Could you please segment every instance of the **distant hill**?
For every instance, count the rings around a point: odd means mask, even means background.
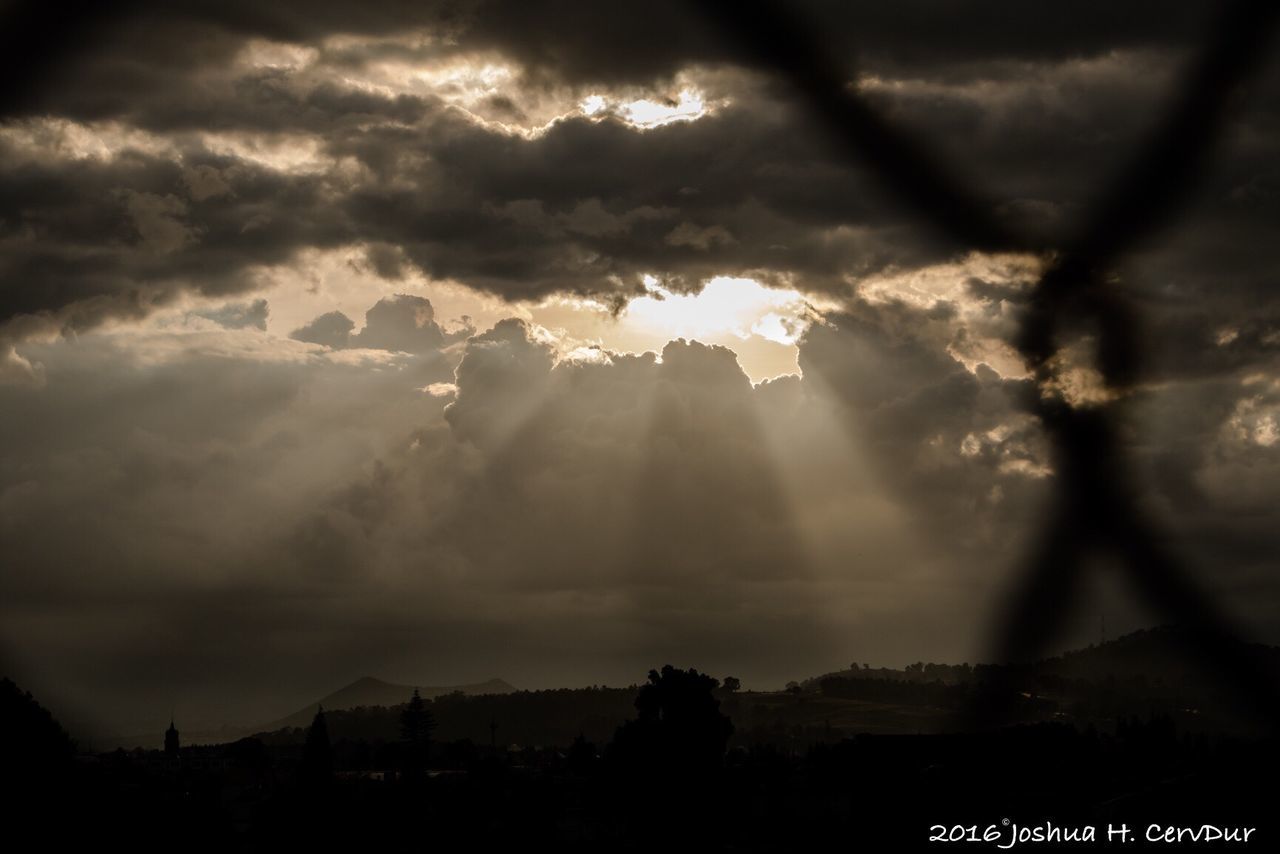
[[[1039,704],[1026,715],[1111,725],[1120,715],[1146,715],[1157,709],[1171,711],[1185,731],[1235,726],[1229,699],[1223,699],[1221,681],[1205,668],[1196,637],[1178,628],[1156,627],[1019,666]],[[738,744],[767,743],[778,726],[797,726],[807,731],[914,733],[941,730],[968,693],[1002,668],[979,664],[916,663],[902,669],[858,665],[798,682],[800,696],[785,692],[721,692],[721,699],[739,731]],[[603,744],[624,721],[634,716],[635,687],[521,691],[499,678],[479,683],[454,686],[418,686],[439,725],[434,737],[442,742],[464,739],[483,745],[496,735],[504,744],[567,745],[580,735]],[[334,739],[395,740],[398,732],[398,708],[411,697],[414,686],[364,677],[282,718],[250,728],[236,726],[204,731],[183,729],[183,743],[224,743],[255,734],[274,744],[296,744],[319,706],[334,713],[328,720],[331,735]],[[1241,642],[1238,653],[1259,671],[1280,681],[1280,648]],[[143,735],[106,741],[106,746],[159,746],[160,728]]]
[[[1038,663],[1039,671],[1076,679],[1095,680],[1111,678],[1124,680],[1135,679],[1185,688],[1193,686],[1200,688],[1216,684],[1213,675],[1209,673],[1198,649],[1199,641],[1190,633],[1173,626],[1162,626],[1137,631],[1104,643],[1068,652]],[[1231,645],[1242,660],[1250,661],[1263,673],[1280,674],[1280,648],[1260,644],[1231,641]]]
[[[1185,630],[1171,626],[1159,626],[1133,632],[1105,642],[1042,659],[1027,666],[1034,673],[1088,681],[1112,679],[1144,681],[1153,684],[1200,690],[1214,682],[1213,674],[1206,672],[1204,661],[1198,653],[1196,638]],[[980,677],[986,665],[979,666],[918,663],[903,669],[875,668],[864,665],[807,679],[800,683],[805,690],[817,690],[824,679],[883,679],[910,682],[940,682],[957,685]],[[1232,641],[1242,658],[1254,662],[1262,672],[1280,674],[1280,648],[1263,645]]]
[[[489,744],[495,737],[502,745],[570,745],[579,735],[598,744],[608,743],[619,726],[636,714],[635,701],[638,688],[633,686],[624,688],[599,687],[575,689],[554,689],[483,695],[445,694],[430,701],[429,708],[437,726],[431,738],[441,744],[464,739],[478,745]],[[367,706],[344,710],[332,710],[325,704],[326,720],[330,738],[334,741],[396,741],[399,737],[399,709],[391,706]],[[255,736],[268,745],[301,744],[304,737],[303,729],[286,727],[259,733]]]
[[[327,711],[347,710],[362,707],[393,707],[407,702],[416,688],[424,699],[431,699],[457,693],[467,696],[479,696],[514,693],[516,689],[502,679],[494,678],[480,683],[452,686],[416,686],[397,684],[366,676],[359,679],[283,718],[264,725],[260,729],[267,732],[288,728],[309,726],[320,706]]]

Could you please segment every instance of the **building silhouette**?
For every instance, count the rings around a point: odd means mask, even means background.
[[[175,757],[179,754],[180,746],[179,734],[171,715],[171,721],[169,727],[165,732],[164,741],[164,751],[166,755]]]

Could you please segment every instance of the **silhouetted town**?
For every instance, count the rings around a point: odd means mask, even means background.
[[[1252,771],[1275,761],[1275,743],[1215,700],[1211,674],[1199,681],[1181,669],[1176,631],[1140,633],[1021,669],[1003,720],[981,728],[965,727],[964,712],[983,691],[1006,691],[1010,668],[917,664],[899,671],[855,663],[849,669],[768,692],[743,691],[738,680],[665,666],[638,686],[424,697],[416,689],[398,705],[314,710],[306,726],[289,726],[220,744],[184,744],[178,719],[155,737],[155,748],[81,750],[48,710],[6,678],[0,687],[4,710],[6,803],[45,823],[53,851],[65,843],[127,838],[132,850],[238,850],[419,850],[439,845],[482,848],[554,843],[562,850],[635,850],[655,846],[717,850],[788,850],[822,839],[925,848],[929,833],[1012,820],[1019,823],[1159,822],[1187,816],[1214,822],[1259,822],[1268,790],[1249,785]],[[1252,654],[1274,664],[1278,650],[1257,646]]]

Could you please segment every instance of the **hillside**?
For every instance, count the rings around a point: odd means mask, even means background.
[[[453,686],[416,686],[397,684],[366,676],[347,685],[285,717],[264,725],[258,729],[266,731],[309,726],[319,707],[329,711],[348,710],[363,707],[392,707],[406,702],[416,688],[425,699],[433,699],[453,694],[468,696],[482,696],[513,693],[516,689],[502,679],[494,678],[484,682]]]
[[[901,734],[946,731],[976,692],[990,689],[991,677],[1003,669],[990,665],[917,663],[901,669],[861,666],[802,681],[797,692],[718,692],[725,711],[735,720],[734,744],[775,743],[798,749],[813,741],[859,733]],[[1025,669],[1021,689],[1030,692],[1015,701],[1017,719],[1071,721],[1083,726],[1092,722],[1108,732],[1122,716],[1170,714],[1185,731],[1233,727],[1232,716],[1220,701],[1217,680],[1202,671],[1187,634],[1171,628],[1155,628],[1042,660]],[[472,685],[420,688],[439,726],[433,737],[442,742],[465,740],[484,745],[494,738],[505,744],[566,745],[580,735],[598,743],[607,742],[620,724],[634,715],[635,687],[518,691],[498,679]],[[272,744],[298,743],[320,705],[327,711],[330,735],[337,740],[395,741],[398,731],[398,708],[412,695],[413,687],[365,677],[284,718],[260,727],[256,733]],[[1280,672],[1280,649],[1253,644],[1241,650],[1274,672]]]
[[[437,725],[432,737],[440,743],[465,739],[484,745],[495,737],[505,744],[567,744],[580,735],[598,742],[608,741],[618,726],[635,714],[636,687],[557,689],[472,695],[446,693],[431,700],[428,706]],[[368,705],[342,710],[332,710],[325,704],[327,726],[332,740],[394,741],[399,735],[399,706],[405,701],[399,698],[396,703],[384,706]],[[312,722],[309,717],[304,724],[272,728],[257,735],[269,744],[301,743],[305,729]]]
[[[1195,639],[1188,633],[1175,627],[1162,626],[1134,632],[1104,643],[1068,652],[1040,663],[1040,671],[1073,679],[1094,680],[1107,679],[1147,681],[1154,685],[1177,686],[1183,690],[1208,687],[1215,683],[1214,674],[1207,672]],[[1241,642],[1232,642],[1241,658],[1255,663],[1262,672],[1280,673],[1280,648]]]
[[[1115,680],[1126,681],[1135,680],[1151,684],[1199,690],[1214,681],[1214,675],[1206,670],[1195,639],[1186,631],[1171,625],[1136,631],[1108,641],[1045,658],[1026,666],[1031,673],[1087,681]],[[980,678],[992,665],[916,663],[902,669],[874,667],[863,665],[810,678],[798,683],[806,690],[818,690],[825,679],[887,680],[920,683],[964,684]],[[1256,663],[1262,671],[1280,674],[1280,648],[1233,641],[1241,656]]]

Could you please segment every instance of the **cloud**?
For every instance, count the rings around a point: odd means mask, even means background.
[[[589,635],[609,678],[622,679],[645,659],[683,647],[736,666],[757,654],[759,678],[776,678],[798,658],[820,656],[834,627],[898,618],[909,602],[859,598],[901,569],[905,517],[896,500],[886,500],[872,471],[850,452],[828,394],[799,380],[752,386],[730,350],[691,341],[673,341],[658,354],[608,354],[594,361],[564,360],[544,333],[519,320],[506,320],[467,341],[448,396],[423,393],[431,353],[409,354],[393,333],[419,334],[430,315],[424,303],[402,298],[375,306],[369,326],[398,352],[357,363],[246,327],[170,333],[89,333],[75,346],[56,340],[37,349],[51,380],[44,390],[9,389],[4,405],[23,407],[25,423],[0,432],[0,516],[9,553],[24,571],[5,575],[5,611],[61,663],[32,651],[29,665],[86,691],[103,689],[94,672],[126,673],[140,661],[194,693],[214,674],[246,687],[245,709],[268,691],[263,674],[278,666],[248,667],[234,650],[215,652],[200,639],[216,618],[294,660],[281,631],[311,633],[332,621],[396,634],[418,623],[419,639],[459,632],[475,646],[450,665],[457,673],[504,662],[532,679],[568,681],[587,664],[577,646]],[[304,665],[295,684],[388,663],[382,642],[345,649],[345,629],[320,642],[324,667]],[[141,639],[110,617],[121,600],[167,632],[169,653],[141,653]],[[56,611],[73,607],[96,640],[92,651],[52,640]],[[430,654],[415,641],[404,659],[428,668]],[[139,674],[139,704],[164,688]],[[844,550],[853,539],[861,555],[851,568]],[[512,657],[508,644],[517,637],[531,651]],[[212,671],[184,672],[191,655]],[[132,402],[128,410],[103,406],[121,398]]]
[[[262,331],[266,330],[269,313],[269,305],[266,299],[258,299],[250,302],[228,303],[218,308],[192,312],[193,315],[210,320],[227,329],[255,328]]]
[[[0,376],[0,385],[9,384],[15,384],[39,386],[44,383],[43,367],[38,363],[34,363],[17,352],[13,344],[0,343]]]
[[[666,242],[674,246],[689,246],[707,251],[714,243],[733,243],[733,237],[724,227],[715,225],[701,228],[689,222],[683,222],[678,225],[664,238]]]
[[[165,697],[202,698],[203,715],[253,719],[285,692],[302,702],[344,672],[464,681],[476,672],[519,675],[524,685],[626,680],[646,663],[677,654],[767,685],[822,667],[841,648],[884,662],[974,655],[989,597],[1004,586],[1050,495],[1052,461],[1039,430],[1019,405],[1027,383],[957,359],[955,306],[859,301],[815,319],[799,340],[802,375],[752,385],[727,348],[677,339],[657,353],[567,357],[549,332],[513,318],[467,339],[455,370],[440,372],[441,350],[410,352],[435,320],[426,301],[400,296],[373,306],[364,329],[389,349],[352,345],[349,325],[335,350],[272,336],[255,326],[103,331],[33,347],[49,381],[42,389],[7,386],[0,402],[26,415],[0,431],[0,532],[18,571],[0,581],[6,624],[23,632],[21,663],[80,698],[110,696],[108,718],[144,717]],[[1167,428],[1134,449],[1144,461],[1150,500],[1232,559],[1218,577],[1227,588],[1255,577],[1269,529],[1214,510],[1240,481],[1233,508],[1267,505],[1273,391],[1267,381],[1160,392],[1141,411]],[[108,683],[122,679],[135,688],[127,699]],[[73,612],[78,629],[68,635],[63,615]]]
[[[367,312],[365,327],[354,339],[357,346],[414,353],[438,350],[445,344],[445,335],[435,320],[434,311],[429,301],[423,298],[405,295],[398,295],[391,298],[381,300]]]
[[[301,341],[319,344],[336,350],[350,346],[352,330],[356,324],[342,312],[334,311],[322,315],[291,333],[291,337]]]
[[[360,332],[352,334],[356,324],[340,311],[326,313],[292,332],[290,338],[336,349],[365,348],[419,354],[437,353],[447,345],[466,338],[474,331],[465,321],[459,326],[446,331],[436,322],[434,309],[428,299],[411,295],[399,294],[380,300],[366,312],[364,326]]]
[[[12,73],[27,83],[21,96],[6,103],[8,110],[73,112],[93,116],[143,109],[173,90],[200,91],[236,60],[267,72],[329,60],[350,69],[390,59],[406,59],[425,65],[459,55],[493,52],[518,64],[532,80],[572,84],[643,84],[671,76],[685,66],[734,60],[740,54],[687,3],[665,0],[611,4],[607,11],[582,0],[562,0],[534,7],[508,0],[450,0],[424,3],[368,2],[357,8],[337,2],[280,2],[267,9],[249,3],[178,3],[101,11],[87,25],[96,38],[82,38],[61,19],[23,20],[27,51],[14,52]],[[997,0],[986,0],[945,12],[920,1],[873,8],[817,0],[796,5],[797,11],[812,19],[837,56],[856,56],[870,66],[963,67],[992,61],[1051,61],[1127,48],[1198,44],[1209,5],[1201,2],[1115,4],[1091,2],[1032,11]],[[85,78],[112,84],[77,88],[73,82]],[[406,40],[405,32],[428,36]]]
[[[3,263],[0,322],[12,342],[19,317],[35,315],[69,332],[113,318],[142,316],[190,291],[216,296],[254,292],[263,270],[320,251],[363,244],[378,275],[398,281],[411,269],[516,301],[563,293],[596,296],[615,306],[640,293],[647,273],[685,292],[718,275],[747,275],[813,292],[846,294],[851,285],[887,269],[914,269],[944,261],[960,248],[932,238],[827,145],[775,85],[737,66],[741,55],[683,3],[621,4],[607,14],[568,0],[535,12],[513,3],[276,7],[188,4],[106,17],[111,25],[58,74],[43,65],[44,82],[0,129]],[[1162,8],[1156,24],[1139,27],[1109,4],[1031,15],[986,2],[921,32],[909,10],[875,11],[815,2],[805,8],[841,55],[859,55],[864,91],[896,120],[951,153],[1009,216],[1060,226],[1123,158],[1157,104],[1206,9],[1194,2]],[[669,100],[702,88],[709,109],[696,120],[643,129],[627,124],[616,109],[587,114],[578,106],[592,90],[619,104]],[[1266,204],[1264,158],[1251,157],[1223,176],[1239,206]],[[528,126],[508,123],[517,113],[541,117]],[[503,118],[484,105],[503,102]],[[1250,121],[1265,129],[1264,110]]]
[[[0,129],[0,408],[21,417],[0,420],[0,525],[9,571],[0,576],[0,608],[12,657],[121,719],[199,695],[211,715],[248,713],[289,691],[301,705],[343,673],[460,682],[497,672],[529,685],[629,679],[670,656],[767,684],[848,661],[964,657],[1051,493],[1055,461],[1023,404],[1033,391],[1011,343],[1042,258],[983,255],[932,234],[824,137],[778,82],[765,78],[684,3],[375,3],[171,4],[128,15],[103,10],[61,51],[55,28],[28,28],[32,49],[4,54],[12,85]],[[1120,263],[1107,284],[1136,308],[1145,363],[1124,424],[1142,495],[1189,551],[1216,567],[1215,583],[1264,627],[1278,624],[1259,585],[1273,549],[1280,302],[1273,296],[1277,71],[1268,68],[1204,174],[1185,221]],[[1001,215],[1060,236],[1127,161],[1201,37],[1205,4],[1008,4],[982,1],[949,11],[908,4],[803,4],[872,105],[949,157]],[[822,307],[744,323],[798,346],[801,374],[752,385],[732,350],[682,338],[647,353],[614,352],[583,332],[530,322],[542,301],[596,306],[596,321],[740,282],[742,276]],[[487,300],[486,329],[438,321],[446,288]],[[1077,346],[1096,330],[1069,329]]]

